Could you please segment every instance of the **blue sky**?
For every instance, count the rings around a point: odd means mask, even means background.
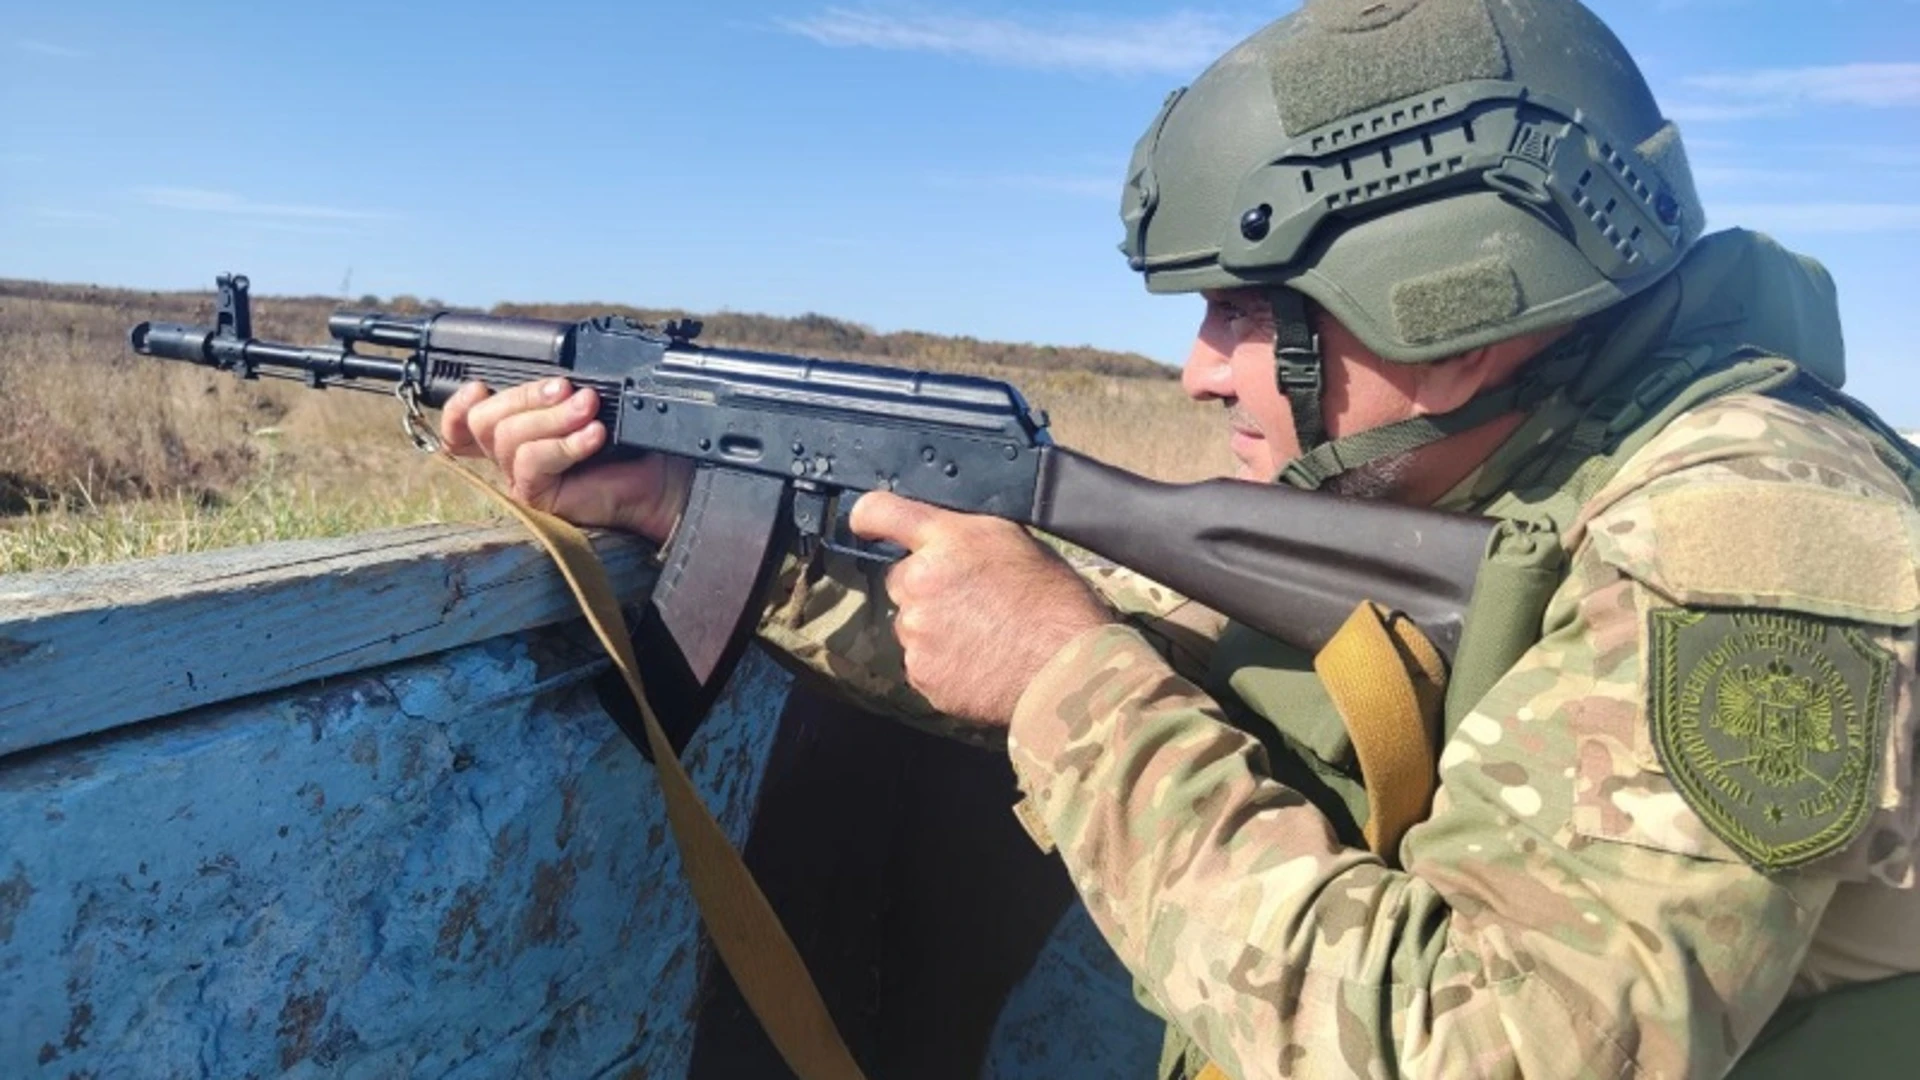
[[[171,4],[69,0],[14,8],[0,25],[0,275],[166,288],[205,286],[218,269],[244,269],[265,293],[411,293],[466,304],[549,299],[835,315],[877,326],[1135,350],[1177,363],[1199,312],[1193,298],[1148,298],[1116,253],[1118,185],[1132,144],[1165,95],[1228,45],[1295,4],[1145,2],[767,2]],[[1920,0],[1596,0],[1593,5],[1638,56],[1668,113],[1681,123],[1713,224],[1757,227],[1826,262],[1840,282],[1854,390],[1903,427],[1920,427],[1920,352],[1902,314],[1920,306]]]

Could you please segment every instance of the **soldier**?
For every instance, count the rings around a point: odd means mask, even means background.
[[[1914,876],[1915,636],[1920,617],[1920,465],[1873,414],[1841,395],[1842,349],[1831,280],[1817,264],[1741,230],[1707,236],[1680,139],[1615,37],[1574,0],[1312,0],[1231,51],[1165,106],[1137,147],[1123,198],[1124,251],[1153,292],[1202,292],[1208,306],[1183,377],[1191,396],[1223,402],[1242,477],[1533,521],[1532,546],[1490,556],[1444,705],[1431,814],[1400,836],[1376,834],[1354,740],[1367,718],[1303,657],[1119,569],[1075,571],[1016,527],[871,493],[855,508],[855,531],[910,547],[876,597],[858,568],[792,559],[772,591],[762,635],[867,704],[950,731],[1005,736],[1035,839],[1057,847],[1096,922],[1170,1028],[1164,1076],[1722,1075],[1753,1046],[1749,1076],[1795,1052],[1846,1074],[1900,1067],[1898,1052],[1845,1028],[1912,1004],[1920,958],[1920,897]],[[446,408],[446,442],[502,463],[517,496],[580,521],[665,537],[686,494],[685,468],[658,459],[567,471],[604,442],[592,393],[554,384],[490,396],[469,386]]]

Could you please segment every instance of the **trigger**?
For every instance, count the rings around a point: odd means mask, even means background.
[[[892,565],[911,553],[906,549],[889,541],[864,541],[856,539],[849,543],[837,542],[833,540],[822,541],[826,550],[857,560],[887,565]]]
[[[853,500],[842,500],[839,513],[835,513],[831,530],[821,541],[828,551],[856,560],[890,566],[910,554],[909,550],[889,541],[867,541],[856,536],[850,528],[850,517]]]

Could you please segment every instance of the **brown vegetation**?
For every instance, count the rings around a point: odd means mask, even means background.
[[[489,513],[477,500],[447,491],[400,435],[395,403],[377,396],[339,392],[315,393],[290,382],[244,382],[209,370],[137,357],[126,346],[126,330],[142,318],[203,324],[211,318],[211,294],[144,292],[0,280],[0,571],[437,519],[464,519]],[[787,319],[731,312],[705,316],[703,342],[985,375],[1010,381],[1050,414],[1058,441],[1149,476],[1182,480],[1222,474],[1228,464],[1216,411],[1185,401],[1167,369],[1134,354],[987,342],[914,333],[879,334],[855,324],[816,315]],[[256,302],[255,334],[279,340],[324,342],[326,316],[341,305],[326,298],[266,298]],[[656,321],[689,313],[593,305],[500,305],[494,312],[569,319],[615,311]],[[383,304],[369,296],[352,306],[402,312],[439,306],[401,298]]]

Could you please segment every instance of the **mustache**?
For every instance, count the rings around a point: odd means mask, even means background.
[[[1236,399],[1227,403],[1225,407],[1227,423],[1237,430],[1255,432],[1265,437],[1264,427],[1254,418],[1250,411],[1245,408]]]

